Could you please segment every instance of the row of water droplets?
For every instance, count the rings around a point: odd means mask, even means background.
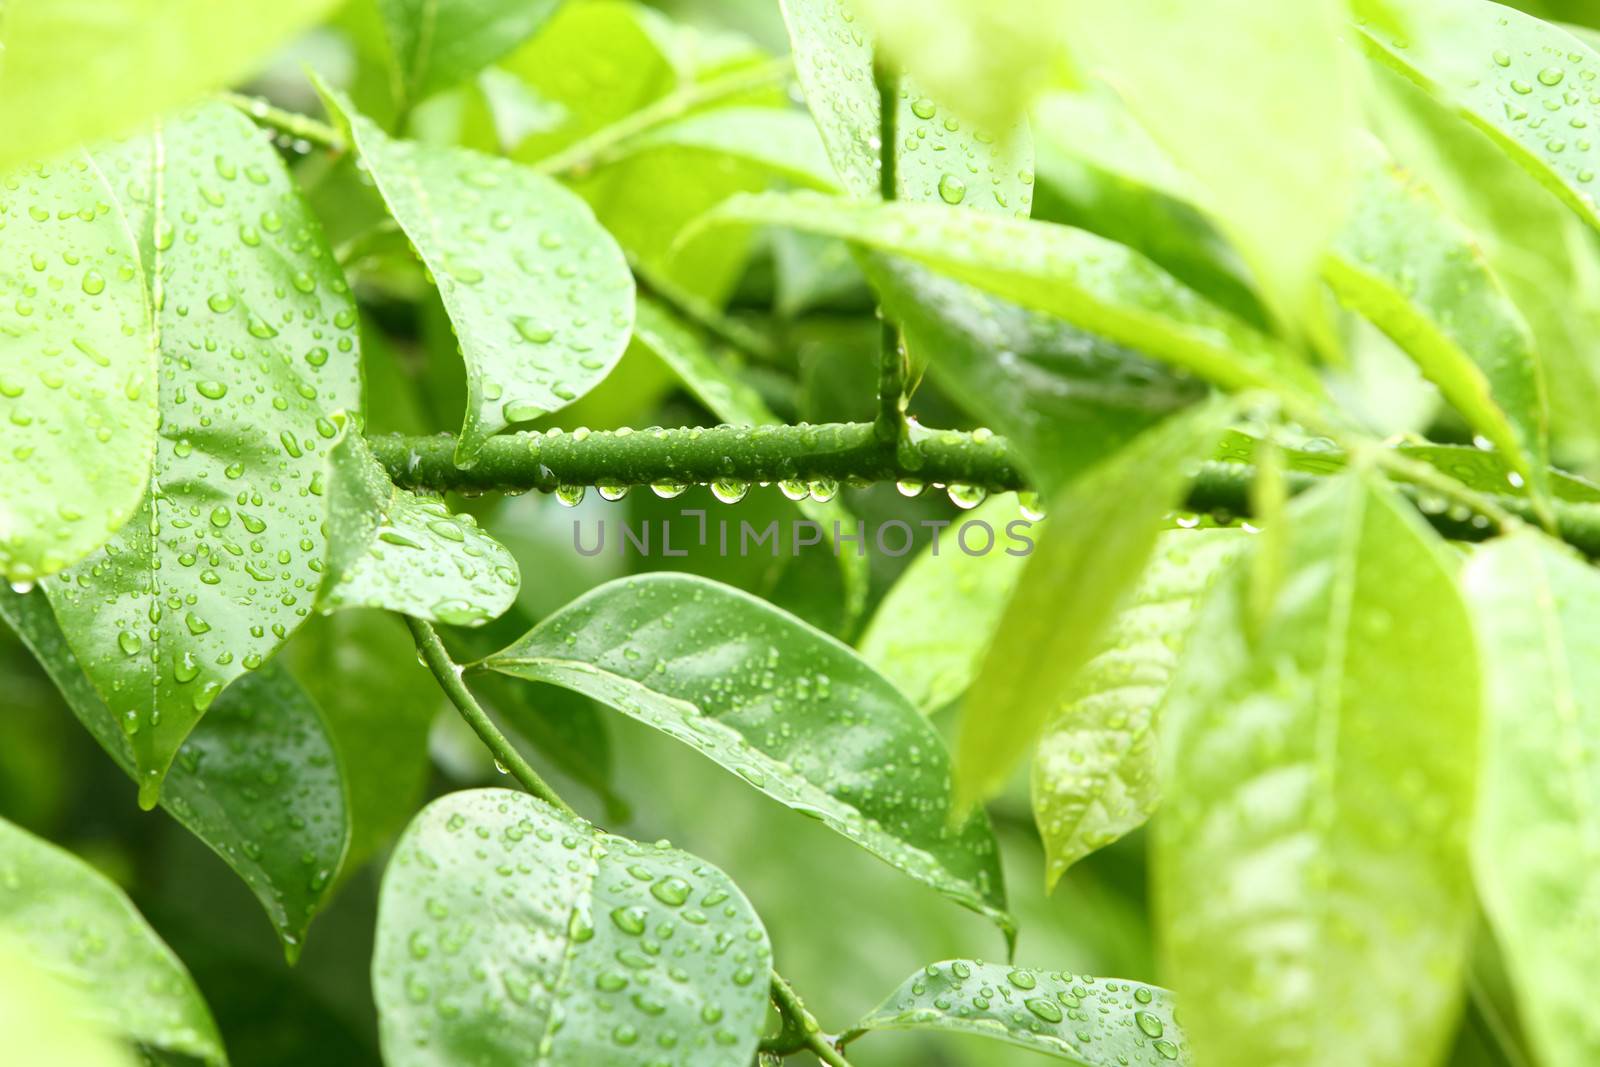
[[[927,483],[913,478],[902,478],[895,482],[897,492],[908,498],[920,497],[930,488],[944,492],[952,504],[963,510],[974,510],[988,498],[989,492],[985,487],[964,483]],[[784,479],[774,483],[763,481],[754,484],[762,489],[774,484],[787,499],[797,502],[809,499],[823,504],[837,497],[841,485],[835,478],[814,479]],[[753,483],[732,479],[719,479],[706,484],[714,498],[725,504],[737,504],[748,495]],[[587,497],[587,486],[563,484],[554,489],[554,497],[565,507],[578,507]],[[629,495],[632,485],[619,482],[597,482],[594,487],[599,497],[609,502],[621,501]],[[663,499],[674,499],[690,489],[690,483],[677,481],[657,481],[648,484],[652,493]],[[1045,515],[1036,493],[1023,492],[1018,494],[1020,512],[1027,519],[1039,522]],[[848,479],[849,484],[861,489],[873,483]]]

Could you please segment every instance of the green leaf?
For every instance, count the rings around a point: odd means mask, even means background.
[[[1050,512],[1069,519],[1048,524],[991,639],[981,668],[964,704],[957,746],[958,786],[964,804],[995,794],[1070,692],[1076,676],[1095,651],[1121,600],[1136,581],[1156,545],[1159,519],[1179,502],[1190,473],[1221,431],[1229,414],[1226,404],[1209,403],[1173,417],[1145,433],[1121,451],[1083,476],[1050,501]]]
[[[705,347],[701,340],[658,302],[647,298],[639,303],[635,336],[659,357],[721,422],[738,425],[763,425],[781,422],[755,390],[740,380]],[[808,497],[794,503],[797,510],[806,518],[820,525],[826,543],[833,545],[844,585],[847,621],[853,622],[863,610],[868,594],[869,573],[866,556],[852,551],[839,550],[833,535],[836,523],[843,530],[855,530],[856,520],[837,498],[822,503]]]
[[[20,1064],[70,1064],[74,1067],[133,1067],[133,1057],[94,1026],[85,1024],[86,1012],[81,1001],[37,965],[29,961],[15,945],[0,942],[0,1032],[6,1033],[7,1055]]]
[[[1409,0],[1403,6],[1409,30],[1401,36],[1375,23],[1358,24],[1363,43],[1374,59],[1392,68],[1453,107],[1460,117],[1484,132],[1511,157],[1594,228],[1600,228],[1593,183],[1600,168],[1600,145],[1582,132],[1593,118],[1594,83],[1600,72],[1600,55],[1567,31],[1516,10],[1483,0]]]
[[[1253,0],[1216,0],[1202,5],[1175,0],[1130,0],[1110,6],[1083,0],[1066,3],[1077,61],[1115,87],[1136,117],[1204,192],[1203,203],[1241,250],[1279,315],[1291,321],[1311,307],[1323,248],[1344,216],[1357,174],[1348,151],[1350,135],[1361,125],[1358,67],[1340,37],[1347,17],[1343,0],[1301,0],[1295,3],[1262,4]],[[1217,117],[1234,113],[1248,100],[1249,121],[1219,122]]]
[[[44,0],[8,0],[0,30],[5,58],[0,78],[0,170],[50,157],[72,146],[123,133],[151,116],[165,112],[253,73],[276,47],[334,7],[333,0],[285,0],[273,3],[216,4],[213,0],[98,0],[90,4]]]
[[[748,1067],[765,1022],[771,951],[766,932],[747,900],[723,872],[695,857],[662,844],[643,845],[599,831],[520,792],[487,789],[450,794],[425,808],[405,833],[386,872],[380,899],[373,977],[385,1062],[392,1067],[591,1065],[693,1064],[697,1067]]]
[[[1600,648],[1600,619],[1594,611],[1600,576],[1579,558],[1537,534],[1526,532],[1491,543],[1471,556],[1463,582],[1479,633],[1486,686],[1485,752],[1473,854],[1476,884],[1512,975],[1520,1016],[1543,1065],[1576,1067],[1600,1057],[1600,1030],[1590,1009],[1596,956],[1587,937],[1573,937],[1600,903],[1600,843],[1594,832],[1600,816],[1600,769],[1593,756],[1600,713],[1594,674]]]
[[[1162,710],[1162,781],[1168,800],[1155,824],[1157,926],[1198,1061],[1409,1066],[1438,1062],[1452,1030],[1474,908],[1467,868],[1467,839],[1473,802],[1479,691],[1473,634],[1453,577],[1454,562],[1414,511],[1391,490],[1366,476],[1352,474],[1296,500],[1289,510],[1281,593],[1261,625],[1249,629],[1251,567],[1240,564],[1218,582],[1200,610]]]
[[[0,819],[0,932],[21,948],[26,957],[79,996],[79,1005],[92,1025],[136,1043],[220,1066],[228,1061],[208,1008],[176,954],[159,938],[119,888],[82,860]]]
[[[469,393],[466,418],[457,452],[458,462],[471,462],[485,439],[509,425],[560,409],[598,383],[623,355],[635,313],[633,280],[621,251],[581,200],[554,181],[518,165],[463,149],[394,140],[324,87],[328,107],[340,118],[392,213],[436,281],[466,363]]]
[[[99,551],[46,585],[52,604],[88,676],[129,734],[139,774],[141,804],[153,806],[173,756],[211,702],[230,681],[259,666],[309,613],[323,561],[321,475],[339,411],[360,409],[354,302],[318,226],[298,196],[270,142],[233,108],[213,103],[93,156],[109,187],[105,209],[119,212],[140,242],[141,262],[127,265],[158,309],[154,325],[162,356],[157,380],[161,428],[146,494],[133,518]],[[102,284],[85,273],[88,289]]]
[[[515,601],[520,581],[516,560],[466,513],[452,514],[441,499],[422,497],[393,485],[359,433],[346,432],[329,453],[328,505],[329,555],[327,571],[318,596],[318,608],[327,613],[348,607],[378,608],[452,625],[479,626],[504,613]]]
[[[966,692],[977,672],[988,636],[1001,616],[1027,558],[1008,550],[972,555],[951,548],[947,537],[942,543],[930,543],[902,573],[880,603],[858,642],[859,654],[925,714],[940,710]],[[1019,518],[1016,499],[1009,494],[991,498],[962,521],[983,522],[999,533]]]
[[[1204,591],[1244,548],[1247,536],[1236,528],[1167,531],[1159,537],[1150,565],[1100,641],[1099,650],[1079,673],[1069,695],[1056,712],[1039,741],[1032,765],[1033,810],[1046,853],[1046,886],[1052,888],[1072,864],[1143,825],[1156,806],[1160,791],[1157,770],[1156,715]]]
[[[873,75],[873,44],[842,0],[781,0],[799,80],[843,189],[853,197],[875,199],[879,194],[880,99]],[[899,140],[896,168],[898,199],[964,205],[981,211],[1026,217],[1032,200],[1032,146],[1024,124],[1018,123],[991,136],[947,113],[908,77],[902,79],[895,119]]]
[[[0,576],[21,584],[63,569],[102,545],[130,517],[145,492],[157,428],[156,350],[148,291],[138,280],[138,239],[119,210],[99,210],[117,194],[90,158],[80,154],[52,165],[7,176],[7,197],[0,214],[8,238],[0,255],[0,301],[8,310],[0,319],[0,412],[5,415],[8,473],[0,484]]]
[[[457,84],[514,49],[522,41],[532,36],[551,16],[561,0],[377,0],[393,55],[403,100],[413,103]]]
[[[1362,181],[1353,216],[1340,231],[1324,266],[1324,277],[1341,299],[1386,332],[1415,362],[1478,432],[1490,441],[1534,488],[1536,499],[1547,496],[1548,421],[1540,366],[1531,331],[1496,279],[1472,239],[1413,178],[1384,161],[1373,167]]]
[[[1134,982],[964,960],[953,960],[927,965],[853,1028],[851,1034],[874,1030],[930,1030],[987,1037],[1086,1067],[1143,1067],[1188,1062],[1185,1038],[1174,1018],[1172,995],[1163,989]]]
[[[482,664],[508,675],[574,688],[693,747],[781,803],[804,812],[920,881],[1010,929],[994,836],[981,812],[953,830],[949,763],[939,736],[896,690],[846,647],[759,599],[727,586],[689,575],[654,573],[613,581],[583,596]]]
[[[949,394],[979,420],[1012,440],[1042,493],[1052,494],[1085,469],[1111,456],[1141,431],[1206,395],[1203,384],[1178,375],[1128,349],[1115,345],[1055,318],[997,299],[903,259],[875,255],[864,258],[864,267],[888,317],[900,327],[911,349],[931,353],[930,369]]]
[[[828,191],[837,189],[836,177],[813,123],[801,113],[776,108],[747,106],[718,108],[692,114],[623,141],[614,152],[602,156],[600,165],[611,165],[621,160],[648,151],[673,148],[690,150],[750,163],[802,187]]]
[[[162,792],[161,806],[236,872],[264,907],[291,961],[298,956],[309,923],[329,899],[334,874],[340,869],[351,831],[340,757],[319,709],[277,664],[269,664],[232,684],[183,744]],[[129,778],[137,780],[133,751],[117,714],[100,698],[77,660],[42,594],[20,596],[0,588],[0,614],[37,658],[78,720]]]
[[[1054,315],[1084,329],[1232,389],[1266,388],[1297,396],[1316,396],[1321,386],[1291,351],[1198,296],[1138,253],[1086,232],[1053,224],[949,211],[934,205],[908,203],[866,204],[809,193],[736,196],[705,216],[685,241],[719,225],[775,225],[845,239],[867,249],[901,256],[1024,307]]]

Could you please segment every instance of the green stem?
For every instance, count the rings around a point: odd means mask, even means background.
[[[344,144],[342,136],[334,127],[303,115],[278,108],[259,98],[231,92],[223,92],[220,98],[242,111],[259,124],[273,128],[293,137],[327,149],[342,151]]]
[[[880,439],[888,443],[899,443],[906,429],[905,408],[908,371],[896,328],[880,306],[880,360],[876,427]],[[874,56],[874,77],[879,99],[880,115],[879,172],[881,197],[885,202],[894,201],[898,194],[897,161],[897,121],[899,90],[899,75],[881,53]]]
[[[771,998],[784,1018],[785,1032],[799,1044],[774,1050],[784,1054],[803,1048],[810,1051],[823,1063],[833,1067],[852,1067],[831,1038],[824,1032],[793,989],[777,972],[772,971]]]
[[[463,718],[491,752],[499,765],[507,770],[528,792],[565,813],[576,816],[576,812],[555,792],[498,729],[464,683],[461,667],[453,661],[432,626],[424,620],[406,615],[405,619],[424,662]]]
[[[703,82],[694,83],[670,93],[534,164],[536,170],[551,176],[581,176],[614,160],[626,151],[628,141],[677,119],[699,107],[779,82],[788,77],[793,65],[785,58],[740,70]]]

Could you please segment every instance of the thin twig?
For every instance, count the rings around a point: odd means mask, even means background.
[[[898,444],[906,434],[905,397],[908,371],[897,328],[880,306],[880,359],[876,426],[879,438],[888,443]],[[880,103],[880,195],[885,202],[896,200],[898,193],[897,161],[898,151],[897,117],[899,94],[899,75],[886,59],[879,53],[874,60],[874,77]]]
[[[277,108],[261,98],[225,91],[220,97],[243,112],[258,123],[270,127],[297,139],[328,149],[338,151],[345,147],[342,135],[332,126],[307,116]]]
[[[814,1016],[808,1011],[793,988],[774,970],[771,985],[771,997],[784,1019],[785,1030],[800,1042],[799,1046],[784,1050],[780,1054],[805,1049],[810,1051],[823,1063],[833,1067],[852,1067],[833,1039],[822,1031]]]

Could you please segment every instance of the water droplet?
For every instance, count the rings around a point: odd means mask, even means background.
[[[749,487],[747,483],[733,480],[719,480],[710,483],[710,490],[713,496],[719,501],[726,504],[734,504],[739,502],[747,495]]]
[[[586,494],[586,487],[579,485],[559,485],[554,492],[555,497],[560,504],[567,507],[575,507],[582,502]]]
[[[960,204],[964,198],[966,190],[965,183],[959,178],[953,175],[945,174],[939,180],[937,188],[941,199],[948,204],[955,205]]]
[[[947,489],[947,495],[953,505],[965,510],[970,510],[980,505],[987,498],[987,491],[984,487],[960,483],[951,483]]]

